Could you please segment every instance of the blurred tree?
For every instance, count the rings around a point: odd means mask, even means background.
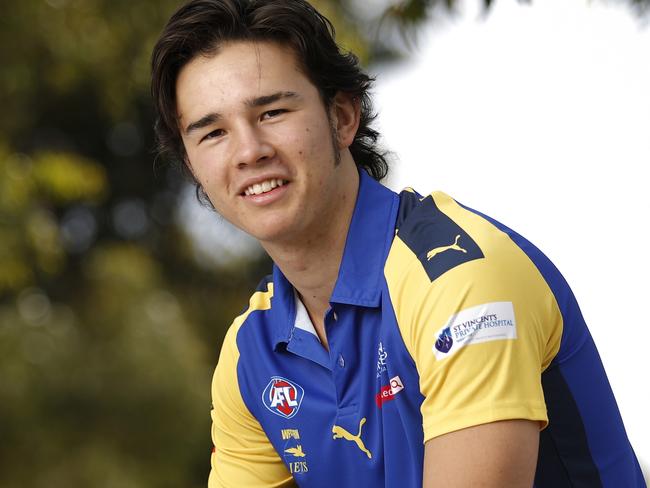
[[[403,27],[411,27],[422,23],[435,10],[441,10],[447,13],[454,13],[462,2],[459,0],[398,0],[388,4],[383,15],[396,21]],[[635,13],[641,16],[646,15],[650,7],[650,0],[618,0],[618,2],[626,4],[633,9]],[[493,5],[496,0],[479,0],[487,13]],[[519,0],[520,3],[532,3],[533,0]]]
[[[122,0],[29,0],[4,4],[0,24],[0,103],[5,115],[0,118],[0,487],[178,487],[205,486],[209,468],[210,440],[210,379],[227,326],[247,302],[249,292],[270,266],[264,257],[215,262],[199,260],[177,211],[185,182],[174,165],[154,164],[151,103],[149,97],[149,57],[155,40],[179,1],[137,2]],[[364,54],[367,43],[344,14],[331,1],[318,4],[336,22],[345,44]]]
[[[186,183],[173,165],[154,164],[151,102],[149,98],[149,56],[160,31],[179,1],[137,2],[130,0],[28,0],[4,3],[0,24],[0,179],[0,487],[204,487],[209,467],[209,381],[227,325],[245,304],[257,280],[270,269],[268,260],[259,255],[216,261],[202,260],[190,238],[180,200]],[[314,0],[314,4],[336,24],[339,40],[366,63],[394,53],[393,37],[382,32],[378,39],[369,19],[382,19],[383,12],[370,12],[357,0]],[[409,30],[418,25],[438,7],[449,13],[459,4],[456,0],[405,0],[389,3],[384,17]],[[628,0],[642,12],[650,0]]]

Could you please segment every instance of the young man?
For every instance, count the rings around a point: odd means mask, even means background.
[[[157,131],[162,150],[183,161],[217,212],[258,239],[275,263],[273,274],[262,282],[245,312],[235,319],[225,339],[213,381],[213,456],[209,486],[299,486],[500,487],[637,487],[645,485],[596,350],[569,287],[543,254],[515,232],[437,192],[423,197],[408,189],[398,195],[375,182],[386,175],[387,165],[374,145],[378,134],[371,129],[370,78],[361,71],[354,55],[339,52],[329,22],[302,0],[192,0],[171,18],[153,52],[153,91],[158,113]]]

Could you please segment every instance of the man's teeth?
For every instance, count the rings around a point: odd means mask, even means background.
[[[248,187],[244,192],[246,196],[257,195],[268,192],[277,187],[285,185],[285,181],[281,179],[270,179],[258,184],[253,185]]]

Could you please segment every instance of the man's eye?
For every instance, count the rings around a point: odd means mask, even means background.
[[[223,135],[224,131],[221,129],[217,129],[212,131],[203,137],[200,142],[207,140],[213,139],[222,135]]]
[[[262,118],[263,119],[267,119],[276,117],[286,112],[286,110],[284,109],[273,109],[275,110],[270,110],[263,113]]]

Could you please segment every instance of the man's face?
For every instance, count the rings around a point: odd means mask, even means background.
[[[196,57],[181,70],[176,85],[180,129],[191,170],[218,212],[231,222],[264,243],[304,239],[331,219],[340,208],[343,188],[349,188],[351,158],[340,165],[336,163],[339,144],[336,139],[337,110],[333,110],[330,118],[317,89],[298,68],[293,51],[273,43],[234,42],[223,45],[214,57]],[[338,105],[352,102],[339,96]]]

